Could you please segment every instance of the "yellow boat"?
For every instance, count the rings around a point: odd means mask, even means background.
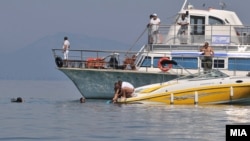
[[[245,102],[250,103],[250,77],[246,76],[230,76],[218,70],[212,70],[207,72],[200,72],[195,74],[191,74],[184,77],[182,77],[166,82],[162,83],[152,84],[136,88],[134,94],[133,92],[133,97],[124,99],[124,98],[118,99],[118,103],[136,103],[141,102],[139,103],[152,102],[159,102],[169,104],[210,104],[241,103]]]

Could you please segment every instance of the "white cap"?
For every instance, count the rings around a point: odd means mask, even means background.
[[[155,13],[151,15],[157,17],[157,14]]]

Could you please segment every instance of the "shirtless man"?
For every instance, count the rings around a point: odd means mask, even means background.
[[[208,42],[205,42],[204,46],[199,50],[204,53],[201,54],[204,55],[203,59],[204,67],[204,71],[207,71],[212,69],[212,60],[213,62],[212,57],[214,56],[214,52],[212,47],[210,47]]]

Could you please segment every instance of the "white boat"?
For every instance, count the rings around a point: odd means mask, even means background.
[[[183,5],[172,25],[165,25],[162,23],[159,28],[158,41],[153,44],[146,43],[138,52],[126,51],[88,50],[70,50],[70,60],[62,60],[62,49],[52,49],[58,69],[70,78],[84,97],[86,98],[105,99],[109,99],[113,97],[113,83],[119,80],[131,82],[136,87],[154,83],[168,81],[186,74],[183,68],[176,67],[169,63],[166,67],[161,64],[170,60],[174,60],[189,71],[189,72],[194,73],[201,71],[203,68],[200,49],[203,45],[205,41],[210,43],[214,50],[215,54],[213,58],[213,68],[221,71],[229,75],[238,76],[238,75],[245,76],[247,75],[250,69],[249,61],[250,63],[250,30],[249,26],[244,26],[235,12],[221,9],[196,9],[193,5],[187,4],[187,0],[185,0]],[[185,13],[189,20],[188,33],[184,36],[179,35],[180,26],[176,23],[183,13]]]
[[[250,77],[242,77],[234,76],[230,77],[229,75],[225,74],[218,70],[212,70],[208,72],[201,72],[194,74],[189,75],[165,82],[153,84],[148,85],[136,88],[134,93],[133,93],[131,98],[119,98],[117,102],[120,103],[154,103],[156,102],[168,104],[246,104],[250,102]]]

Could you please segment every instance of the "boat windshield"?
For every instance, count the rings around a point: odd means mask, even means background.
[[[208,72],[201,71],[203,72],[201,72],[197,73],[186,76],[179,78],[179,80],[188,79],[193,80],[208,79],[223,78],[228,77],[230,76],[218,70],[212,70]]]

